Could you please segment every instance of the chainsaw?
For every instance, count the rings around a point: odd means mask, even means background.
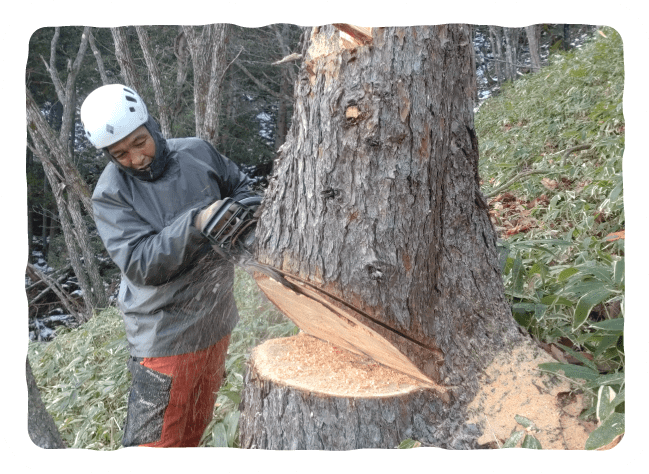
[[[247,270],[259,271],[292,290],[296,290],[295,285],[285,279],[283,275],[273,268],[256,262],[252,253],[256,237],[255,232],[258,220],[257,212],[262,200],[261,196],[251,196],[236,201],[229,197],[224,199],[219,207],[205,223],[200,231],[208,240],[216,252],[228,261],[242,267]]]

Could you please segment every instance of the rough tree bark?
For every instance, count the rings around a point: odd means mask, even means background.
[[[259,261],[312,284],[358,310],[354,311],[327,306],[337,316],[363,314],[346,326],[351,333],[359,323],[372,338],[385,337],[431,381],[420,386],[428,398],[407,403],[434,404],[434,414],[420,419],[406,414],[389,423],[401,425],[401,435],[413,432],[413,424],[425,423],[421,440],[431,445],[453,448],[473,448],[485,429],[483,419],[477,424],[468,421],[476,413],[487,413],[482,395],[492,388],[482,375],[492,362],[509,361],[511,349],[525,347],[518,363],[536,359],[513,319],[503,289],[496,248],[496,235],[488,216],[486,202],[479,189],[478,145],[473,122],[473,99],[475,95],[475,66],[468,25],[442,25],[421,27],[372,29],[371,44],[351,43],[330,26],[314,29],[299,76],[291,130],[276,162],[259,220],[257,257]],[[267,375],[254,357],[245,390],[241,423],[242,445],[262,447],[282,431],[284,439],[275,443],[289,449],[296,445],[295,438],[309,438],[318,427],[311,417],[333,426],[342,420],[338,408],[350,400],[308,389],[290,388],[291,380]],[[302,314],[320,306],[277,285],[274,290],[259,277],[258,282],[264,291],[284,292]],[[268,417],[271,401],[280,399],[287,410],[296,403],[304,416]],[[316,315],[306,332],[327,340]],[[392,446],[385,440],[366,445],[351,444],[342,449]],[[278,398],[268,397],[288,387],[289,393]],[[350,396],[353,405],[370,403]],[[306,366],[305,360],[292,359],[295,365]],[[477,399],[484,405],[468,409]],[[292,317],[289,303],[282,309]],[[325,443],[321,449],[339,449]]]

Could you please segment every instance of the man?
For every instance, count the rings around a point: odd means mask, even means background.
[[[118,302],[124,318],[131,357],[128,364],[133,377],[122,445],[171,446],[197,446],[206,427],[211,419],[217,392],[222,382],[225,359],[230,334],[239,319],[232,292],[234,269],[213,251],[199,229],[226,196],[238,199],[250,195],[249,180],[234,163],[221,155],[207,142],[197,138],[164,139],[141,98],[134,90],[118,84],[101,87],[92,92],[83,103],[80,114],[87,137],[98,148],[103,149],[110,159],[93,192],[94,217],[99,234],[111,258],[122,272]]]

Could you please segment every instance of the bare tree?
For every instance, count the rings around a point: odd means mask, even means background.
[[[226,54],[226,45],[228,30],[228,24],[212,24],[203,26],[201,32],[195,26],[182,26],[193,64],[194,80],[194,91],[196,136],[204,139],[216,146],[218,143],[219,117],[223,79],[228,66]]]
[[[489,27],[490,39],[492,54],[496,78],[500,87],[504,77],[502,64],[503,66],[502,57],[503,59],[502,48],[502,36],[501,29],[502,28],[490,25]]]
[[[76,108],[75,84],[89,41],[90,27],[84,28],[79,48],[74,62],[69,61],[68,74],[64,85],[56,68],[56,49],[61,29],[57,27],[51,42],[51,49],[49,63],[42,59],[52,79],[59,101],[63,105],[62,123],[58,138],[48,124],[27,88],[26,90],[27,120],[27,128],[32,142],[31,149],[40,159],[55,199],[66,245],[73,269],[81,287],[86,308],[83,319],[88,320],[92,315],[93,309],[107,306],[108,302],[106,292],[91,248],[87,224],[82,214],[82,208],[88,215],[92,215],[91,191],[73,164],[72,151],[72,144],[65,146],[74,131]]]
[[[121,72],[125,85],[133,88],[140,93],[141,89],[141,85],[135,64],[132,57],[125,32],[123,27],[115,27],[110,29],[113,36],[115,48],[115,54],[121,69]]]
[[[531,59],[532,71],[533,73],[539,72],[541,68],[540,45],[541,25],[537,24],[525,27],[525,29],[528,39],[530,55]]]
[[[136,30],[144,56],[153,88],[162,135],[167,138],[171,138],[171,123],[169,113],[169,108],[163,91],[160,71],[156,60],[150,47],[148,34],[146,28],[142,26],[135,26]]]
[[[520,32],[520,28],[513,28],[503,27],[505,43],[505,62],[506,79],[510,81],[516,80],[517,76],[517,64],[518,42]]]

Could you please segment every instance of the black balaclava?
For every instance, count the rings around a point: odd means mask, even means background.
[[[121,170],[131,176],[148,181],[153,181],[159,178],[164,172],[169,160],[169,149],[166,141],[163,137],[161,133],[158,125],[154,118],[149,113],[147,121],[143,124],[153,138],[155,145],[155,156],[147,170],[137,170],[123,166],[109,154],[107,148],[104,148],[104,152],[115,165]]]

